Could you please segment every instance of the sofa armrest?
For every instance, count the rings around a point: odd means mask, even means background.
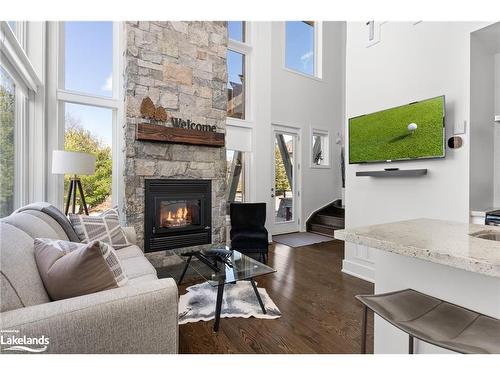
[[[132,244],[137,245],[137,236],[136,231],[134,227],[122,227],[122,229],[128,241]]]
[[[178,353],[178,290],[174,279],[160,279],[149,282],[145,282],[73,298],[12,310],[0,314],[1,330],[18,330],[18,336],[38,337],[44,335],[50,339],[46,353]]]

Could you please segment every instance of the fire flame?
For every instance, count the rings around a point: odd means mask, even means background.
[[[187,207],[179,207],[176,212],[168,211],[167,217],[163,219],[165,223],[168,226],[179,226],[188,224],[188,211]]]

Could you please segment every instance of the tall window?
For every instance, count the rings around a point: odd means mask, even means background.
[[[320,77],[318,53],[318,34],[317,29],[318,25],[312,21],[287,21],[285,25],[286,29],[285,32],[286,36],[285,47],[285,67],[291,70],[307,75]]]
[[[15,103],[16,99],[15,94],[15,84],[13,80],[4,69],[0,65],[0,177],[0,217],[8,216],[14,210],[15,158],[15,142],[14,138],[15,134]]]
[[[228,101],[227,108],[227,113],[228,117],[237,119],[246,120],[247,116],[247,68],[248,54],[250,50],[248,43],[246,30],[248,25],[243,21],[228,21],[228,39],[227,68],[228,72],[227,79],[227,97]]]
[[[37,94],[42,84],[39,76],[33,67],[35,65],[27,53],[24,35],[26,22],[0,21],[0,218],[9,215],[15,209],[29,202],[30,190],[29,182],[36,180],[28,174],[29,166],[38,165],[32,161],[35,157],[32,148],[28,147],[32,131],[37,124],[34,120],[38,113],[35,111],[34,102],[38,98]]]
[[[238,135],[227,138],[238,139],[244,134],[249,137],[251,133],[249,129],[252,125],[251,106],[250,97],[251,81],[249,77],[251,65],[252,50],[251,41],[251,23],[240,21],[228,21],[228,41],[227,64],[228,79],[227,84],[227,131]],[[230,203],[237,202],[244,202],[248,200],[247,192],[249,188],[249,169],[251,160],[250,156],[251,146],[247,144],[235,143],[228,143],[226,154],[227,159],[227,193],[228,211]]]
[[[86,176],[81,176],[82,183],[90,213],[100,212],[112,206],[112,173],[113,167],[112,156],[114,124],[116,120],[116,112],[119,106],[113,80],[114,59],[113,42],[113,22],[65,22],[62,31],[64,35],[64,71],[60,71],[61,79],[61,86],[58,91],[59,104],[64,107],[64,146],[65,150],[91,153],[96,156],[96,169],[94,175]],[[67,195],[70,176],[65,176],[65,192]]]

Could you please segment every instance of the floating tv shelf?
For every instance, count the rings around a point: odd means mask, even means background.
[[[409,170],[391,169],[385,169],[387,170],[369,171],[360,171],[356,172],[356,176],[384,177],[412,177],[426,175],[428,170],[426,169],[413,169]]]

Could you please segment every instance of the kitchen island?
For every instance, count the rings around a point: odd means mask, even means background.
[[[500,318],[500,241],[496,241],[477,237],[493,237],[497,232],[500,237],[500,228],[489,226],[429,219],[411,220],[335,231],[335,238],[366,247],[373,257],[375,268],[375,294],[410,288],[496,318]],[[375,353],[407,353],[408,336],[380,318],[375,317],[375,336],[374,349]],[[415,353],[447,353],[448,351],[417,340],[415,347]]]

